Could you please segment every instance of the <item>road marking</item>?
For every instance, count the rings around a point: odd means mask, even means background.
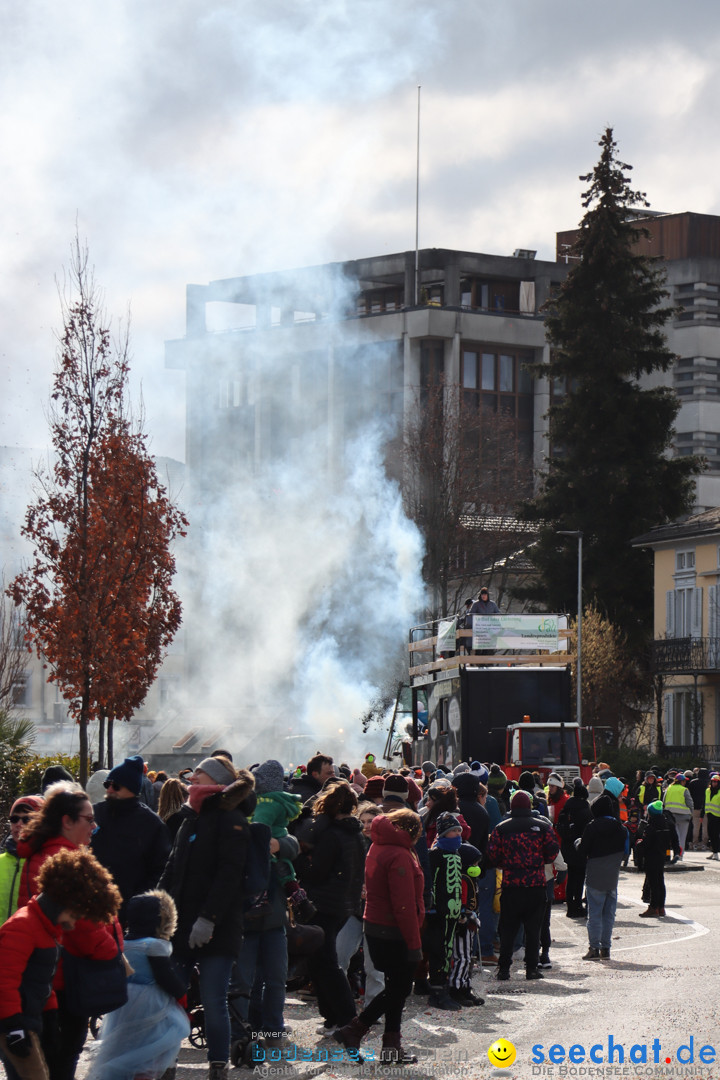
[[[709,933],[711,929],[693,920],[685,918],[674,913],[669,913],[663,917],[686,925],[691,932],[680,937],[664,940],[657,940],[641,945],[618,947],[612,947],[612,956],[619,952],[634,951],[649,948],[657,948],[665,944],[673,944],[689,940]],[[617,899],[629,905],[643,907],[644,903],[619,894]]]

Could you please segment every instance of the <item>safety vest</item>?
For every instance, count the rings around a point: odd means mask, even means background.
[[[675,815],[691,817],[691,812],[687,805],[685,797],[686,790],[683,784],[672,783],[668,788],[665,794],[664,803],[665,808]]]
[[[618,801],[619,805],[620,819],[621,823],[626,824],[628,820],[628,812],[626,800],[628,793],[628,787],[626,785],[619,797]]]
[[[638,800],[641,805],[645,807],[646,801],[645,796],[646,788],[651,786],[657,789],[657,784],[651,785],[643,783],[638,791]],[[654,801],[654,798],[647,800],[650,801]]]
[[[705,814],[715,817],[720,817],[720,786],[713,791],[712,786],[707,786],[705,798]]]

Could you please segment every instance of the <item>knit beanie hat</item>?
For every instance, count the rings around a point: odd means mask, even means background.
[[[62,781],[69,781],[74,783],[75,779],[63,765],[57,764],[48,767],[43,774],[41,782],[41,793],[44,794],[47,788],[53,784]]]
[[[610,817],[614,816],[614,808],[609,796],[603,794],[593,801],[591,808],[592,812],[595,817],[601,817],[605,816]]]
[[[586,800],[588,799],[588,790],[584,785],[580,777],[575,777],[573,781],[573,797]]]
[[[408,785],[408,803],[414,808],[416,808],[422,797],[422,790],[411,776],[405,778]]]
[[[587,785],[588,796],[591,803],[603,792],[603,784],[598,776],[592,776]]]
[[[398,774],[392,774],[384,778],[384,785],[382,791],[383,799],[389,796],[398,797],[404,801],[408,801],[409,791],[408,781],[405,777]]]
[[[225,787],[234,782],[235,778],[234,774],[229,772],[220,759],[209,757],[200,762],[195,768],[195,771],[201,771],[205,773],[212,779],[215,784]]]
[[[548,777],[547,781],[548,785],[553,785],[564,789],[564,781],[562,777],[557,773],[553,772]]]
[[[372,801],[378,798],[384,797],[384,788],[385,780],[380,774],[367,779],[364,791],[364,797]]]
[[[521,813],[530,811],[532,806],[531,798],[527,791],[523,789],[518,789],[511,798],[510,803],[511,813]]]
[[[467,762],[461,762],[455,767],[453,771],[453,775],[457,776],[463,773],[470,771],[470,767]]]
[[[473,770],[474,774],[478,777],[479,781],[487,786],[489,778],[489,772],[486,766],[481,764],[477,770]]]
[[[624,785],[621,780],[614,776],[610,776],[605,783],[605,790],[618,799],[624,789]]]
[[[423,762],[421,767],[423,772],[427,775],[433,775],[436,771],[436,766],[434,762],[428,761]]]
[[[368,781],[358,768],[354,768],[352,775],[352,784],[364,791]]]
[[[108,772],[107,780],[115,782],[131,791],[137,796],[141,791],[144,772],[144,762],[141,756],[135,755],[126,759]]]
[[[28,810],[32,812],[36,811],[42,808],[44,800],[41,796],[35,795],[26,795],[15,800],[11,807],[10,814],[16,814],[23,810]]]
[[[284,771],[280,762],[274,759],[269,759],[259,765],[252,770],[255,780],[255,793],[262,794],[267,792],[282,791],[284,788]]]
[[[437,837],[441,837],[445,835],[453,829],[462,828],[461,823],[455,815],[449,812],[444,812],[438,816],[436,823],[436,833]]]
[[[661,815],[663,812],[663,806],[662,801],[656,800],[648,805],[648,813],[655,815]]]

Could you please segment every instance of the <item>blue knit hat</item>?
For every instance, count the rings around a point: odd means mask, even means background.
[[[663,806],[662,801],[658,800],[649,804],[647,808],[649,814],[657,815],[661,815],[663,812]]]
[[[110,770],[106,779],[127,788],[137,796],[141,791],[144,772],[144,762],[142,756],[136,755],[125,759],[122,763]]]

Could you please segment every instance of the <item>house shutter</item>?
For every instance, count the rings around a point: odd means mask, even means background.
[[[667,637],[671,638],[675,637],[675,594],[674,590],[666,591],[666,631]]]
[[[673,740],[672,734],[673,730],[673,715],[674,695],[669,693],[664,695],[665,727],[665,741],[667,745],[673,745]]]
[[[708,662],[711,667],[718,667],[718,655],[720,643],[719,623],[720,619],[720,612],[718,609],[718,585],[713,585],[708,587]]]
[[[696,638],[702,637],[702,612],[703,592],[702,588],[694,588],[691,593],[690,602],[691,600],[690,623],[690,636]]]

